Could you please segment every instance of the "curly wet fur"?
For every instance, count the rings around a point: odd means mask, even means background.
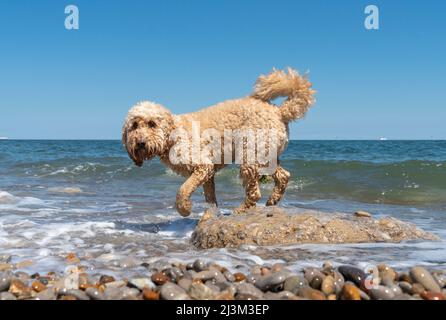
[[[175,172],[188,178],[178,191],[176,199],[176,208],[181,215],[186,216],[190,214],[192,205],[189,197],[199,186],[203,186],[206,202],[216,204],[214,176],[217,171],[225,166],[224,164],[200,163],[172,163],[169,154],[176,141],[170,138],[173,131],[181,127],[191,134],[193,121],[199,123],[200,132],[212,128],[216,130],[223,136],[224,130],[235,130],[260,129],[274,130],[277,135],[276,146],[278,157],[284,150],[288,142],[288,123],[302,117],[314,102],[313,96],[315,91],[311,89],[311,84],[305,76],[301,76],[294,70],[288,68],[287,72],[275,70],[269,74],[260,76],[255,85],[254,92],[249,96],[242,98],[223,102],[196,112],[179,115],[173,115],[169,110],[158,104],[146,101],[137,104],[129,111],[122,130],[122,141],[130,157],[138,166],[142,166],[143,162],[157,156],[161,161]],[[242,163],[240,167],[240,173],[245,191],[245,200],[236,212],[242,212],[251,207],[255,206],[257,201],[261,198],[259,183],[260,176],[259,172],[261,165]],[[287,186],[290,174],[278,163],[272,176],[275,183],[272,193],[266,205],[274,205],[278,203],[283,195]],[[288,98],[278,107],[269,101],[281,96]],[[203,138],[199,141],[201,146],[205,146],[210,142]],[[222,154],[227,151],[222,144]]]

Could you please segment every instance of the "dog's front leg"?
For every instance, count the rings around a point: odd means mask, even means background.
[[[196,168],[189,177],[183,184],[178,191],[176,198],[176,208],[179,213],[184,217],[190,215],[191,211],[192,203],[191,205],[190,197],[195,190],[200,186],[206,182],[212,177],[214,172],[212,165],[203,165]]]

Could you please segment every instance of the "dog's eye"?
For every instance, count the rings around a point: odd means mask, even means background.
[[[158,125],[153,121],[152,120],[147,123],[147,124],[149,128],[154,128]]]
[[[132,129],[135,130],[138,128],[138,123],[136,122],[134,122],[132,126]]]

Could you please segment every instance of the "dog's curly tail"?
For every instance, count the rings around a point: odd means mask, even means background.
[[[252,97],[263,101],[268,102],[278,97],[288,97],[281,105],[279,111],[282,117],[283,121],[287,123],[291,121],[296,120],[304,116],[304,115],[314,102],[315,100],[313,96],[316,92],[311,88],[312,84],[308,80],[306,75],[302,76],[295,70],[288,68],[287,72],[280,70],[273,69],[273,71],[266,75],[262,75],[257,79]]]

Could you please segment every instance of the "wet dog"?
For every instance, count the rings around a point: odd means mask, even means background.
[[[302,76],[290,68],[286,71],[274,70],[269,74],[260,76],[257,80],[252,94],[243,98],[225,101],[210,107],[191,113],[177,115],[173,114],[166,108],[156,103],[145,101],[137,104],[129,110],[122,131],[122,141],[131,159],[139,166],[156,156],[160,158],[161,162],[177,173],[188,178],[179,189],[176,198],[176,207],[181,216],[189,216],[192,205],[190,199],[191,195],[198,187],[203,186],[206,202],[217,205],[214,180],[215,173],[229,163],[235,162],[240,165],[240,174],[245,190],[245,200],[235,212],[241,213],[254,206],[261,197],[259,185],[262,169],[267,167],[271,169],[271,163],[275,162],[271,172],[275,185],[266,205],[276,205],[282,198],[291,174],[280,166],[279,157],[287,146],[289,131],[288,124],[302,117],[314,102],[314,91],[306,76]],[[268,138],[265,144],[270,161],[260,161],[256,158],[260,153],[259,131],[268,136],[274,135],[274,139]],[[233,139],[228,142],[228,131],[232,136],[242,133],[241,154],[237,159],[236,144]],[[271,101],[279,97],[286,97],[279,107]],[[255,160],[249,160],[247,155],[251,147]],[[204,157],[203,150],[209,151]],[[253,135],[255,140],[249,140]]]

